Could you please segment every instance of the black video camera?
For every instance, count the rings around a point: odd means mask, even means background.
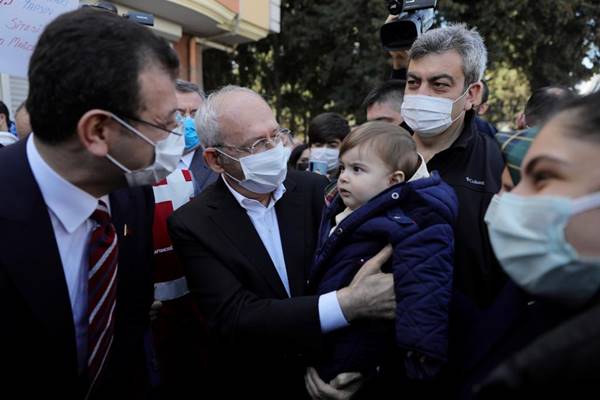
[[[400,50],[409,48],[417,38],[431,27],[434,21],[434,10],[438,0],[388,0],[388,9],[391,15],[399,15],[399,18],[382,26],[380,30],[380,37],[383,48],[388,51]]]
[[[154,26],[154,16],[151,14],[141,12],[131,11],[127,13],[122,15],[122,17],[133,21],[140,24],[150,26]],[[90,7],[106,11],[111,12],[118,15],[117,7],[113,4],[107,1],[101,1],[96,4],[85,4],[80,7]]]

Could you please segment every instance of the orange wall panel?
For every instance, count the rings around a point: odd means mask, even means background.
[[[229,9],[234,12],[239,13],[240,9],[240,7],[239,0],[217,0],[217,2],[223,5]]]

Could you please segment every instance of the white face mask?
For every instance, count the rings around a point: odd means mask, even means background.
[[[499,261],[506,273],[520,286],[530,294],[544,298],[558,301],[567,305],[578,306],[588,301],[600,290],[600,257],[581,257],[565,237],[565,228],[572,216],[588,210],[600,207],[600,192],[576,199],[559,197],[523,196],[507,193],[500,196],[496,195],[492,200],[485,216],[492,246]]]
[[[466,95],[470,87],[455,100],[439,97],[420,95],[405,95],[401,108],[401,115],[408,126],[418,135],[425,138],[437,136],[446,130],[465,113],[464,109],[456,118],[452,119],[452,112],[454,104]]]
[[[139,170],[133,171],[129,169],[115,159],[109,154],[105,155],[109,160],[123,171],[129,186],[138,186],[151,185],[165,178],[175,170],[181,158],[185,145],[185,139],[180,130],[169,133],[166,138],[155,143],[140,132],[117,116],[113,114],[112,117],[123,126],[154,147],[154,162],[149,166]]]
[[[238,183],[244,188],[250,192],[264,194],[273,192],[282,184],[286,177],[287,173],[287,163],[291,152],[289,148],[280,143],[276,147],[262,152],[237,159],[217,149],[222,154],[229,158],[239,162],[245,177],[242,181],[225,172],[225,174]]]
[[[336,169],[339,165],[339,149],[328,148],[324,147],[320,147],[316,148],[310,148],[310,161],[321,161],[327,163],[327,171],[331,171]]]

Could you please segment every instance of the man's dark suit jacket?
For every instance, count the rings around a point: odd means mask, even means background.
[[[250,398],[303,398],[305,394],[303,380],[304,366],[301,353],[320,347],[321,335],[318,308],[318,296],[304,296],[308,269],[314,253],[323,204],[323,195],[326,179],[315,174],[290,170],[284,185],[287,191],[275,205],[291,294],[289,298],[270,258],[246,211],[240,206],[221,179],[204,190],[201,195],[176,211],[169,219],[169,231],[175,247],[184,264],[189,287],[207,318],[211,332],[211,371],[210,388],[199,389],[203,392],[218,393],[226,399],[238,394]]]
[[[0,386],[4,393],[14,393],[15,398],[82,398],[80,381],[78,377],[75,332],[69,296],[59,252],[48,210],[31,170],[26,155],[26,139],[2,150],[0,154],[0,181],[3,187],[0,203],[0,317],[0,358],[4,367],[0,376]],[[143,342],[153,292],[151,271],[152,261],[151,233],[153,209],[151,189],[122,190],[110,195],[111,216],[118,235],[119,253],[117,300],[115,319],[115,338],[104,378],[97,386],[97,398],[141,398],[147,391]]]

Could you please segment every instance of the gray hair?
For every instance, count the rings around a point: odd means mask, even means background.
[[[208,96],[203,104],[197,111],[195,119],[197,130],[202,144],[205,148],[212,147],[223,143],[222,134],[219,120],[222,116],[221,110],[222,102],[222,97],[228,94],[237,92],[251,94],[263,99],[259,94],[250,89],[234,85],[228,85],[212,93]]]
[[[428,31],[419,37],[413,44],[410,50],[410,58],[416,60],[433,53],[438,54],[454,50],[462,57],[463,63],[462,67],[465,78],[465,87],[481,80],[485,71],[487,62],[487,50],[479,33],[474,28],[470,30],[463,24],[450,24],[450,25]]]
[[[195,93],[199,94],[202,98],[203,100],[205,99],[205,95],[201,88],[196,84],[191,82],[180,79],[176,79],[176,91],[182,93]]]

